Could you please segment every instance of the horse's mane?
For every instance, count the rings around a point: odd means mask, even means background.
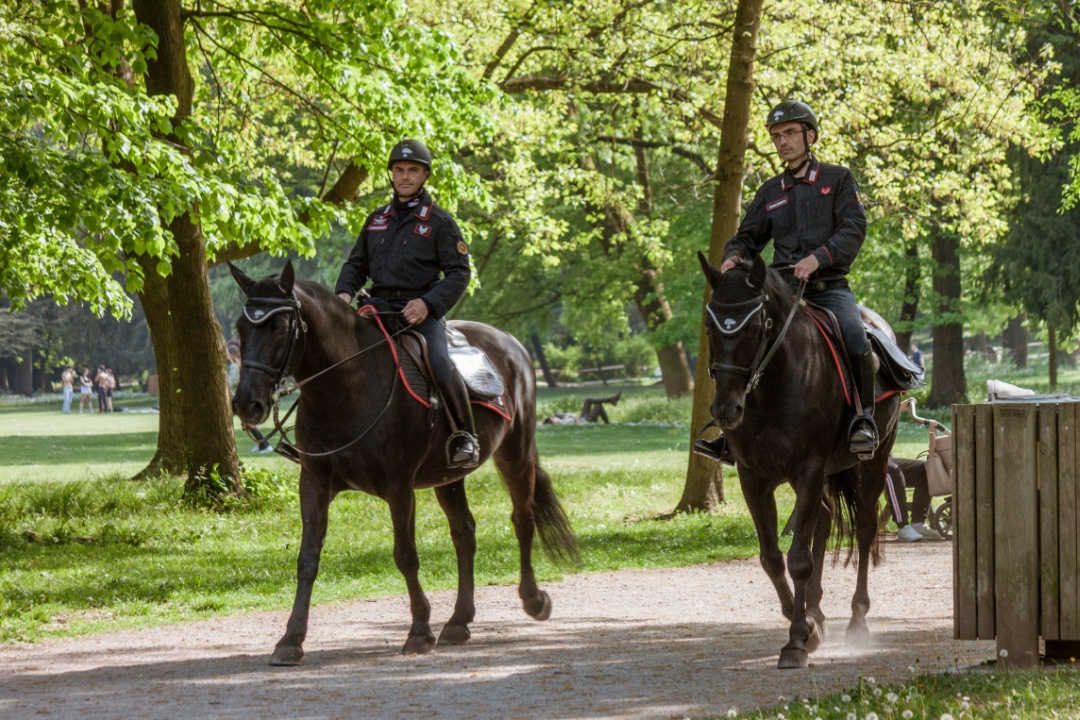
[[[737,303],[750,299],[756,292],[750,286],[748,280],[752,266],[752,261],[744,260],[732,268],[721,277],[721,281],[713,290],[711,300],[721,304]],[[794,296],[789,285],[780,273],[769,266],[766,272],[765,289],[770,298],[779,300],[783,308],[789,308],[794,301]]]

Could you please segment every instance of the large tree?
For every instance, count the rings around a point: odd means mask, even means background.
[[[454,68],[455,48],[446,35],[405,21],[407,9],[402,2],[204,2],[185,8],[179,0],[115,0],[102,8],[66,2],[3,2],[0,115],[0,213],[7,251],[0,260],[0,283],[17,303],[46,292],[124,313],[129,302],[111,273],[120,271],[143,302],[157,357],[162,393],[158,452],[148,470],[187,473],[192,491],[213,473],[238,490],[237,462],[225,382],[222,333],[214,317],[206,277],[211,257],[245,257],[260,250],[314,252],[314,241],[336,221],[354,229],[362,210],[343,205],[382,167],[387,147],[403,135],[423,135],[438,150],[483,140],[482,95],[471,78]],[[447,196],[476,192],[476,183],[450,165],[439,186]],[[313,176],[324,178],[313,193],[295,191]]]

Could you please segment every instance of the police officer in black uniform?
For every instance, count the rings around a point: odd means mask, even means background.
[[[774,244],[773,267],[781,271],[794,286],[806,280],[805,299],[830,310],[837,318],[851,362],[852,371],[862,407],[849,426],[850,450],[864,459],[872,457],[879,440],[873,416],[875,387],[873,357],[858,307],[846,277],[864,241],[867,222],[856,182],[849,168],[820,162],[811,150],[819,135],[819,124],[808,104],[788,99],[771,110],[765,122],[778,153],[787,166],[783,173],[766,181],[757,192],[735,236],[726,243],[721,272],[726,272],[742,260],[754,259],[771,239]],[[726,463],[734,464],[723,435],[713,441],[696,441],[694,450]]]
[[[464,294],[471,276],[468,250],[458,227],[449,213],[434,204],[424,185],[431,172],[431,153],[420,141],[405,139],[392,148],[387,165],[394,194],[392,202],[369,214],[357,241],[339,275],[334,291],[349,304],[369,278],[372,282],[370,294],[401,314],[426,339],[432,368],[441,393],[458,428],[447,444],[448,468],[470,468],[478,465],[479,449],[471,408],[464,383],[449,357],[446,330],[442,318]]]

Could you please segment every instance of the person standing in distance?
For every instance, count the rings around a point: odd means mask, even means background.
[[[335,291],[348,304],[369,279],[372,283],[369,293],[402,315],[426,339],[431,363],[440,392],[457,427],[447,443],[447,464],[450,469],[476,467],[479,461],[479,447],[472,412],[464,382],[449,357],[444,317],[465,292],[471,273],[467,246],[457,225],[449,213],[435,204],[424,186],[431,174],[432,157],[425,145],[416,140],[406,139],[394,145],[386,166],[393,191],[393,200],[370,214],[336,282]]]
[[[793,288],[806,281],[804,299],[832,311],[841,328],[862,410],[852,419],[848,432],[851,451],[863,459],[871,458],[878,445],[878,432],[872,415],[875,401],[875,376],[872,353],[854,295],[846,277],[864,241],[867,225],[862,200],[854,176],[848,168],[819,162],[812,149],[819,136],[818,118],[806,103],[788,99],[770,110],[765,123],[778,154],[787,167],[782,173],[766,181],[757,192],[736,234],[727,242],[720,270],[724,274],[741,262],[759,255],[771,239],[775,248],[772,267],[781,272]],[[728,464],[735,464],[723,435],[713,441],[696,440],[695,451]]]

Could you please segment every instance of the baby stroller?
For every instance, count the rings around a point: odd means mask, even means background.
[[[954,529],[952,468],[953,463],[951,430],[935,420],[921,417],[917,414],[915,398],[907,398],[901,405],[901,409],[909,412],[912,420],[927,427],[929,432],[928,450],[919,454],[918,458],[924,462],[927,486],[931,501],[927,514],[927,519],[931,527],[947,539],[952,539]],[[937,497],[942,499],[935,507],[934,501]]]

